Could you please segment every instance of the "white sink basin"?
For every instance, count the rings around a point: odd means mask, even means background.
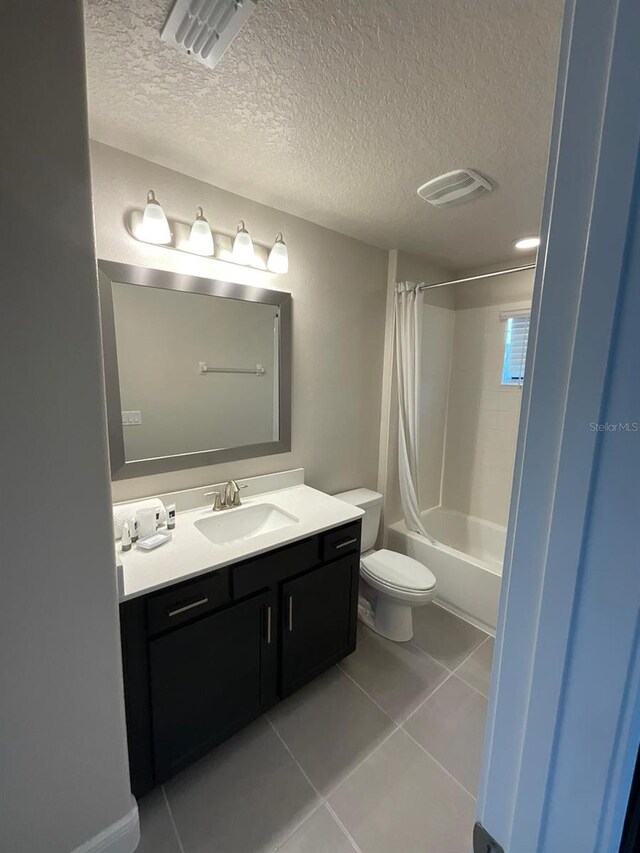
[[[219,512],[195,522],[196,528],[211,542],[216,545],[223,545],[242,540],[246,540],[296,523],[299,519],[271,504],[264,503],[227,510]]]

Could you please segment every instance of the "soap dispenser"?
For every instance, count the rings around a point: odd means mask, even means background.
[[[129,524],[125,521],[123,525],[122,533],[121,538],[121,551],[127,551],[131,550],[131,534]]]

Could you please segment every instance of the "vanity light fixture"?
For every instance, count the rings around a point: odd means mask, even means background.
[[[169,221],[153,190],[149,190],[145,210],[133,209],[125,217],[125,224],[130,235],[136,240],[165,247],[171,250],[249,267],[278,274],[286,274],[288,270],[288,250],[281,232],[277,234],[273,245],[254,244],[244,221],[239,221],[235,235],[223,232],[213,232],[201,206],[197,207],[195,219],[191,222],[175,219]]]
[[[232,258],[233,262],[246,265],[251,264],[254,259],[254,249],[252,240],[248,231],[245,227],[244,221],[240,220],[238,224],[237,234],[234,239],[232,253]]]
[[[541,242],[540,237],[526,237],[518,240],[514,243],[514,247],[519,250],[530,250],[538,248]]]
[[[214,255],[214,240],[210,226],[204,215],[203,208],[197,207],[196,217],[192,225],[188,245],[188,251],[203,256],[210,256]]]
[[[272,272],[283,274],[288,272],[288,252],[287,247],[283,239],[282,232],[276,235],[275,241],[267,260],[267,269]]]
[[[167,244],[171,242],[171,234],[168,222],[166,216],[162,207],[156,198],[153,190],[149,190],[147,196],[147,203],[144,211],[140,228],[140,239],[150,243],[159,244]]]

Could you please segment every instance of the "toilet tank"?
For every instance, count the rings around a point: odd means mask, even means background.
[[[383,494],[364,488],[360,488],[337,494],[333,497],[361,508],[366,512],[362,519],[362,531],[361,552],[364,553],[374,548],[379,529],[383,498]]]

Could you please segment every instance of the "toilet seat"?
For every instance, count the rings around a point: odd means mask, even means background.
[[[414,559],[405,555],[385,549],[368,552],[361,559],[361,570],[364,577],[368,577],[385,587],[391,590],[410,593],[415,592],[424,593],[434,589],[436,584],[436,578],[428,568]]]

